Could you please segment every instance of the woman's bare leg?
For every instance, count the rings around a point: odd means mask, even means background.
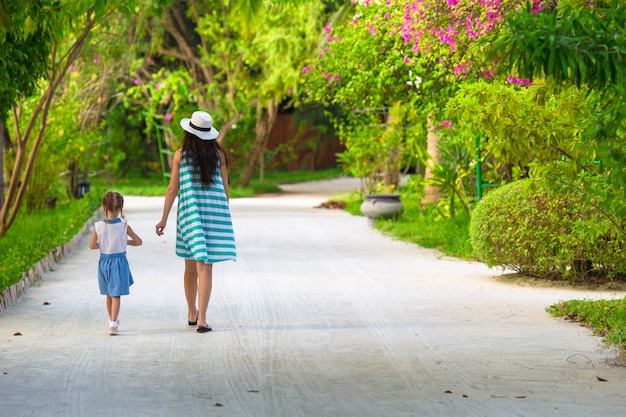
[[[196,262],[197,273],[198,277],[198,327],[208,327],[206,316],[207,311],[212,289],[212,264],[205,264],[202,262]]]
[[[196,307],[196,300],[198,289],[198,274],[195,260],[185,260],[184,283],[184,287],[185,295],[188,306],[188,321],[193,322],[197,320],[198,310]]]

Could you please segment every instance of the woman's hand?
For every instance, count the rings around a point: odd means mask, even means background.
[[[156,229],[156,233],[158,236],[162,236],[163,234],[163,232],[166,226],[166,221],[163,220],[158,223],[157,223],[155,227]]]

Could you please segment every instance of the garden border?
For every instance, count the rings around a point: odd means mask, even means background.
[[[59,263],[67,255],[69,255],[82,237],[87,234],[97,219],[98,209],[91,218],[86,222],[78,233],[68,242],[55,248],[26,272],[22,274],[22,279],[15,284],[3,290],[0,296],[0,312],[6,311],[17,302],[22,295],[32,286],[36,283],[40,281],[45,273],[49,272],[52,266]]]

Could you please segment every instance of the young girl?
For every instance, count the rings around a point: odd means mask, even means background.
[[[129,295],[129,287],[134,283],[126,255],[127,245],[136,246],[142,245],[142,240],[126,222],[122,213],[124,201],[123,196],[117,192],[110,191],[104,194],[102,201],[102,207],[105,213],[105,220],[96,222],[89,243],[89,249],[100,249],[100,257],[98,269],[98,281],[101,294],[106,296],[106,304],[109,317],[109,326],[108,331],[109,335],[117,335],[119,325],[120,295]]]

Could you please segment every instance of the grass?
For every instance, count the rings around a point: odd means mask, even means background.
[[[468,214],[464,213],[453,218],[441,218],[440,214],[434,207],[422,208],[418,198],[409,194],[402,194],[401,199],[405,208],[403,213],[398,219],[379,219],[374,222],[374,227],[382,233],[396,239],[416,244],[422,247],[436,249],[447,255],[465,259],[476,259],[471,243],[469,233],[469,226],[470,218]],[[361,215],[360,208],[363,198],[358,192],[347,194],[340,194],[333,196],[332,200],[344,202],[346,206],[345,210],[354,215]]]
[[[401,217],[396,220],[379,220],[375,221],[375,227],[382,232],[397,239],[416,244],[422,247],[437,249],[444,254],[464,259],[476,259],[471,243],[469,233],[470,215],[464,212],[452,218],[441,217],[440,213],[433,207],[422,208],[419,199],[406,194],[402,199],[405,209]]]
[[[547,308],[547,312],[556,317],[566,317],[574,321],[579,322],[592,329],[594,334],[603,337],[605,344],[615,346],[621,349],[626,349],[626,298],[622,299],[606,300],[578,300],[562,301]]]

